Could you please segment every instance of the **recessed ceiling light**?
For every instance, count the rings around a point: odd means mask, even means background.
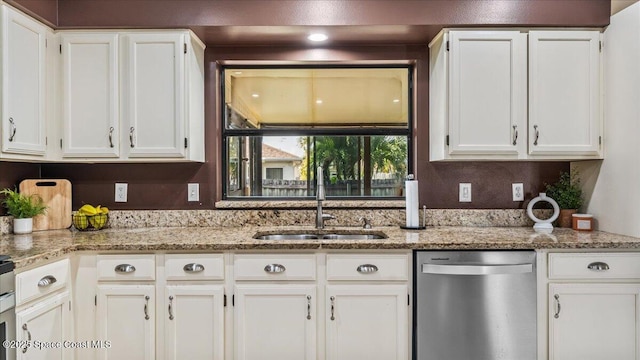
[[[308,38],[310,41],[319,42],[325,41],[329,38],[328,37],[326,34],[320,33],[313,33],[309,35]]]
[[[398,99],[394,99],[393,101],[394,103],[398,103],[401,101]]]
[[[252,96],[254,98],[258,98],[260,95],[256,93],[253,93]]]
[[[323,100],[319,99],[317,99],[316,102],[316,104],[322,104],[323,102]]]

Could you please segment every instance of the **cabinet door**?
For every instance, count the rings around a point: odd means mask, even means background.
[[[123,142],[128,157],[185,157],[185,91],[184,58],[185,40],[183,34],[126,34],[126,69],[124,69],[123,90],[125,104],[123,118]]]
[[[118,360],[122,359],[135,360],[155,360],[155,316],[154,285],[113,285],[98,285],[96,318],[97,334],[98,340],[110,341],[110,347],[98,351],[98,359],[105,360],[109,359]]]
[[[64,131],[62,140],[64,157],[111,157],[115,158],[119,156],[118,101],[118,89],[117,34],[94,34],[62,33],[61,45],[63,66],[62,71],[63,93],[63,123]]]
[[[375,360],[389,360],[393,359],[404,360],[408,358],[409,339],[408,334],[409,320],[408,289],[406,285],[329,285],[327,289],[327,296],[325,320],[326,324],[327,359],[336,360],[364,359]]]
[[[549,289],[549,360],[598,360],[605,359],[628,360],[640,360],[640,331],[639,327],[640,311],[640,285],[634,284],[550,284]]]
[[[164,358],[173,360],[192,359],[217,359],[222,360],[224,356],[224,287],[220,285],[167,285],[165,292],[163,311],[159,313],[165,324]]]
[[[514,159],[519,151],[523,153],[526,147],[525,135],[526,107],[526,35],[517,31],[451,31],[449,47],[450,64],[449,75],[449,151],[450,155],[461,154],[490,154],[503,155],[514,154]]]
[[[61,345],[68,340],[72,340],[70,330],[71,322],[69,298],[69,292],[63,293],[43,300],[30,307],[16,313],[17,337],[17,341],[26,341],[31,340],[31,346],[16,351],[18,360],[60,360],[72,358],[72,350]],[[44,346],[44,345],[61,343],[60,347],[55,346],[49,347]]]
[[[46,86],[45,82],[46,58],[46,27],[14,10],[6,6],[2,6],[3,15],[2,40],[2,152],[44,156],[46,146],[45,105],[46,107],[45,94]]]
[[[234,359],[247,360],[277,359],[282,360],[309,360],[316,359],[316,326],[317,322],[316,299],[316,285],[284,285],[235,285],[235,303],[234,308],[235,314],[235,354]]]
[[[597,155],[600,149],[601,122],[600,61],[600,33],[596,31],[530,31],[529,36],[529,154],[550,154]]]

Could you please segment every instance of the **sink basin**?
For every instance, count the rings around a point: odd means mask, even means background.
[[[340,240],[366,240],[381,239],[385,239],[386,236],[379,234],[324,234],[321,239]]]
[[[315,240],[319,238],[319,235],[313,234],[263,234],[261,235],[257,234],[253,237],[256,239],[263,240]]]
[[[291,231],[293,232],[281,233],[258,233],[253,236],[254,239],[263,240],[365,240],[386,239],[387,237],[383,232],[370,232],[350,231],[346,231],[326,233],[321,231],[317,233],[311,233],[307,231],[303,232],[299,232]]]

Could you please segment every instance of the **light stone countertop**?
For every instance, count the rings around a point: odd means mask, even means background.
[[[18,270],[77,251],[116,251],[139,252],[162,251],[168,252],[179,251],[205,252],[231,250],[251,251],[256,250],[307,250],[332,249],[377,250],[402,249],[406,250],[419,249],[584,249],[640,249],[640,238],[629,237],[602,232],[579,232],[568,229],[554,229],[552,234],[537,234],[529,227],[429,227],[425,230],[403,230],[396,226],[376,227],[368,231],[385,233],[389,238],[378,240],[258,240],[252,238],[257,232],[282,233],[303,230],[311,233],[317,230],[310,226],[245,226],[241,227],[164,227],[129,229],[107,229],[91,232],[82,232],[67,230],[57,230],[37,232],[29,235],[0,235],[0,254],[10,255]],[[324,232],[366,231],[355,227],[326,228]]]

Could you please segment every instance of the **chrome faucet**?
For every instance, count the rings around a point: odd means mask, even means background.
[[[322,202],[326,199],[324,182],[323,175],[323,169],[320,165],[317,169],[317,173],[316,180],[317,184],[316,189],[317,209],[316,220],[316,229],[323,229],[325,220],[335,219],[335,216],[328,214],[323,214]]]

